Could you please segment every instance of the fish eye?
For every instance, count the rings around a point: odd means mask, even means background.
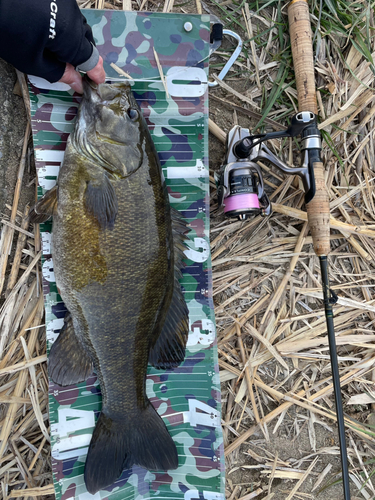
[[[137,110],[133,108],[129,108],[127,112],[129,117],[132,121],[135,121],[139,116],[139,114]]]

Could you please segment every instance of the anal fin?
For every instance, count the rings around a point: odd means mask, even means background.
[[[64,320],[64,324],[57,339],[52,346],[48,359],[48,369],[51,379],[57,384],[61,386],[66,386],[82,382],[88,378],[93,373],[93,365],[90,357],[78,339],[75,333],[71,314],[67,313]]]
[[[42,223],[49,219],[53,215],[57,208],[57,199],[58,189],[56,185],[43,196],[35,205],[30,211],[29,216],[29,221],[32,223]]]
[[[174,290],[171,303],[161,332],[153,347],[151,347],[149,358],[149,364],[159,369],[168,369],[177,367],[184,359],[189,329],[189,322],[188,318],[189,312],[182,293],[180,284],[175,277],[174,284]]]

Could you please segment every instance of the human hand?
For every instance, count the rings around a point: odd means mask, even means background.
[[[67,84],[74,90],[79,93],[83,94],[83,87],[81,74],[75,70],[74,66],[67,62],[63,77],[59,81]],[[97,65],[91,70],[86,73],[94,82],[99,84],[104,83],[105,79],[105,72],[103,66],[103,60],[100,55]]]

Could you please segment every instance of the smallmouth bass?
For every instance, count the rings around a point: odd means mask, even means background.
[[[31,222],[43,222],[53,215],[53,257],[56,282],[68,311],[63,327],[50,352],[48,366],[50,376],[55,383],[65,386],[83,382],[96,370],[102,393],[102,410],[93,433],[87,457],[84,476],[87,489],[92,494],[114,483],[123,470],[135,464],[153,470],[177,469],[178,459],[176,447],[163,422],[146,396],[145,382],[148,362],[156,368],[174,368],[183,361],[188,332],[188,311],[178,280],[182,263],[186,227],[176,211],[171,209],[159,161],[145,121],[127,82],[97,85],[87,79],[84,83],[84,96],[79,109],[74,132],[70,136],[56,187],[49,191],[35,206],[30,217]]]

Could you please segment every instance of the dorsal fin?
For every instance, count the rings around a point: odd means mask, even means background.
[[[182,277],[181,270],[183,266],[184,252],[187,248],[186,241],[187,225],[177,210],[171,208],[172,229],[174,249],[174,271],[175,277],[173,285],[173,293],[172,298],[162,330],[155,344],[150,350],[149,363],[156,368],[163,369],[175,368],[184,360],[185,352],[189,329],[189,313],[178,278]]]
[[[184,251],[188,249],[188,247],[186,243],[187,239],[186,235],[189,230],[185,221],[177,210],[171,207],[172,232],[173,236],[174,252],[174,258],[176,275],[179,279],[181,276],[181,270],[184,266]]]
[[[168,369],[177,367],[184,359],[185,355],[185,349],[187,341],[189,329],[189,322],[188,318],[189,312],[183,296],[179,281],[175,277],[173,294],[171,303],[161,332],[154,346],[151,348],[149,356],[149,363],[156,368],[163,369]]]

